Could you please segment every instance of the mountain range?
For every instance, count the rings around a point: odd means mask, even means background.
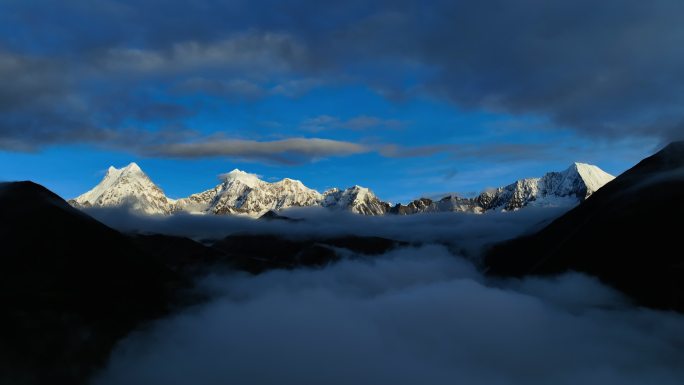
[[[344,258],[372,258],[395,248],[415,245],[373,236],[338,235],[333,237],[310,235],[294,239],[274,233],[234,233],[218,239],[198,241],[161,234],[125,234],[104,225],[43,187],[31,182],[0,182],[0,304],[5,312],[0,319],[0,384],[84,384],[105,363],[116,343],[134,330],[179,309],[203,301],[193,289],[198,275],[229,269],[256,274],[273,269],[293,269],[301,266],[321,268]],[[478,200],[479,208],[512,210],[527,205],[551,204],[557,200],[581,200],[579,204],[537,232],[490,247],[478,265],[486,274],[507,277],[559,274],[568,271],[581,271],[619,290],[639,305],[684,312],[684,262],[681,256],[681,219],[684,215],[684,142],[676,142],[641,162],[599,190],[604,175],[595,167],[577,164],[560,173],[550,173],[541,178],[524,180],[484,193],[471,200],[449,197],[463,206]],[[203,213],[215,207],[243,207],[258,210],[268,207],[307,205],[306,195],[290,200],[264,201],[274,190],[287,190],[281,197],[291,197],[293,190],[307,192],[319,203],[331,195],[330,202],[368,201],[370,193],[361,187],[318,194],[291,179],[269,184],[245,173],[235,172],[218,186],[189,201],[167,199],[135,164],[122,169],[110,169],[103,183],[87,193],[78,205],[96,206],[111,202],[138,204],[137,210],[153,207],[150,202],[171,206],[196,205],[193,209]],[[423,212],[438,203],[426,199],[414,204]],[[231,201],[222,196],[239,191],[242,200]]]
[[[365,215],[379,215],[390,214],[405,215],[432,212],[461,212],[482,213],[493,210],[502,211],[512,211],[528,206],[571,206],[583,201],[615,177],[595,166],[576,162],[562,172],[550,172],[539,178],[520,179],[509,185],[485,191],[473,198],[462,197],[456,194],[450,194],[438,200],[423,198],[417,199],[405,205],[399,204],[394,205],[380,199],[369,189],[358,185],[344,189],[333,188],[322,193],[307,187],[300,181],[287,178],[272,183],[261,180],[258,176],[236,169],[220,176],[222,182],[211,189],[176,200],[168,198],[164,193],[142,170],[137,164],[133,163],[121,169],[110,167],[101,182],[91,190],[68,202],[78,208],[126,206],[140,213],[154,215],[167,215],[179,212],[198,214],[233,214],[259,217],[270,211],[279,211],[294,207],[323,207],[335,210],[343,210]]]

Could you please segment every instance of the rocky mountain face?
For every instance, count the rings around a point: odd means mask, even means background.
[[[120,169],[110,167],[101,182],[93,189],[68,202],[77,207],[104,207],[129,206],[134,210],[148,215],[164,215],[169,214],[176,210],[176,205],[174,201],[166,197],[163,191],[149,179],[136,163],[130,163],[129,165]]]
[[[392,214],[405,215],[410,215],[423,212],[428,212],[432,211],[437,208],[434,203],[431,199],[427,198],[422,198],[414,200],[406,205],[398,204],[390,208],[388,212]]]
[[[427,198],[422,198],[405,205],[395,205],[389,212],[402,215],[424,212],[442,212],[447,211],[480,213],[491,210],[513,211],[528,206],[569,206],[583,201],[604,185],[615,178],[596,166],[580,163],[575,163],[562,172],[550,172],[539,178],[522,179],[504,187],[488,190],[473,198],[465,198],[454,195],[447,196],[437,201],[433,201]]]
[[[291,207],[314,206],[319,204],[324,197],[320,193],[305,186],[299,181],[286,178],[273,184],[261,180],[256,176],[236,169],[222,176],[223,182],[214,188],[177,201],[177,205],[180,210],[199,213],[226,214],[245,214],[255,216],[260,216],[271,210],[277,211]]]
[[[358,186],[351,187],[345,190],[331,189],[322,194],[305,186],[301,181],[286,178],[272,184],[262,180],[256,175],[236,169],[221,176],[222,182],[213,188],[178,200],[169,199],[164,194],[134,162],[120,170],[111,166],[101,183],[91,190],[68,202],[77,207],[114,207],[126,205],[136,211],[146,214],[166,215],[175,212],[185,212],[203,214],[240,214],[259,217],[270,211],[278,211],[293,207],[303,207],[320,206],[367,215],[381,215],[387,212],[390,206],[375,196],[369,189]]]
[[[346,210],[357,214],[370,215],[382,215],[388,212],[390,208],[389,204],[380,200],[367,188],[359,186],[354,186],[344,190],[334,189],[327,190],[324,194],[324,198],[320,204],[324,207],[341,210]]]
[[[551,172],[546,174],[541,178],[524,179],[507,186],[483,193],[477,199],[478,203],[484,210],[497,209],[514,210],[529,205],[544,206],[562,204],[564,200],[568,199],[576,201],[583,201],[608,182],[612,181],[614,177],[595,166],[581,163],[575,163],[563,172]]]
[[[506,186],[486,191],[473,198],[466,198],[451,194],[437,201],[426,198],[420,198],[406,205],[398,204],[394,206],[381,200],[368,188],[354,186],[343,190],[335,188],[321,193],[307,187],[299,181],[287,178],[271,183],[262,180],[256,175],[236,169],[221,176],[222,182],[213,188],[175,201],[166,197],[163,193],[135,163],[121,169],[110,168],[102,182],[97,187],[69,202],[78,207],[108,207],[126,205],[137,211],[147,214],[169,214],[175,212],[186,212],[204,214],[239,214],[259,217],[270,211],[276,212],[293,207],[307,207],[318,206],[365,215],[376,215],[393,214],[404,215],[433,212],[464,212],[481,213],[491,210],[516,210],[529,205],[538,206],[569,206],[581,202],[615,177],[594,166],[577,162],[563,172],[550,172],[540,178],[523,179]]]

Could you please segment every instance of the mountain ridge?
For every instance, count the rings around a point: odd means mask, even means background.
[[[614,177],[596,166],[583,163],[574,163],[562,172],[550,172],[539,178],[530,178],[520,179],[508,185],[494,189],[487,190],[473,198],[465,198],[454,194],[448,195],[437,201],[427,198],[421,198],[413,201],[406,205],[397,204],[389,211],[396,214],[404,215],[425,212],[439,212],[448,211],[481,213],[492,210],[513,211],[529,205],[540,206],[551,206],[570,205],[583,201],[608,182],[612,181]]]
[[[166,215],[175,211],[175,201],[167,197],[164,193],[142,170],[136,163],[132,163],[120,169],[110,166],[102,181],[92,189],[68,202],[77,207],[107,207],[129,205],[133,210],[148,214],[161,214]]]
[[[464,198],[452,193],[436,201],[428,198],[419,198],[405,205],[401,204],[392,205],[380,199],[368,188],[356,185],[345,189],[332,188],[321,193],[304,185],[301,181],[287,178],[274,182],[263,181],[258,175],[235,169],[219,176],[222,182],[210,189],[176,200],[166,197],[163,192],[142,170],[137,164],[132,163],[120,169],[110,167],[102,181],[92,189],[69,202],[78,208],[128,206],[135,211],[153,215],[167,215],[179,212],[202,214],[261,216],[270,211],[276,212],[294,207],[322,207],[334,210],[341,210],[363,215],[383,215],[388,214],[405,215],[435,212],[459,212],[482,213],[489,211],[514,211],[529,205],[536,206],[571,206],[582,201],[615,177],[595,166],[582,163],[574,163],[563,172],[550,172],[539,178],[520,179],[508,185],[485,191],[473,198]]]
[[[632,297],[637,303],[651,307],[684,311],[684,261],[681,257],[681,233],[679,224],[684,213],[681,203],[684,198],[684,141],[672,143],[623,173],[584,202],[558,218],[538,232],[495,245],[485,255],[482,263],[489,274],[500,276],[553,275],[569,271],[578,271],[592,275]]]

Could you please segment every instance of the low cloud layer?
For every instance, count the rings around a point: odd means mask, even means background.
[[[92,382],[97,385],[174,384],[389,384],[589,384],[679,384],[684,376],[684,320],[683,316],[632,307],[622,296],[591,278],[576,273],[550,279],[531,279],[520,281],[491,281],[481,276],[469,262],[450,253],[444,246],[426,246],[418,248],[403,248],[373,260],[348,260],[320,270],[273,271],[256,277],[238,274],[207,277],[203,285],[216,296],[212,302],[157,323],[145,331],[134,333],[117,347],[108,366]]]
[[[292,209],[284,214],[305,219],[299,222],[267,221],[225,216],[203,216],[139,217],[121,210],[103,209],[87,211],[98,219],[122,231],[158,232],[201,239],[219,238],[229,234],[277,234],[291,239],[348,235],[381,236],[413,243],[377,257],[357,256],[323,268],[268,272],[257,276],[240,273],[210,275],[201,280],[200,287],[213,298],[208,303],[179,313],[132,334],[119,344],[106,368],[93,379],[93,385],[180,384],[388,384],[569,384],[679,384],[684,376],[684,316],[636,307],[629,300],[591,277],[571,272],[560,277],[502,280],[485,277],[473,263],[485,245],[538,229],[562,213],[564,209],[528,208],[516,212],[475,215],[460,213],[373,217],[313,209]]]
[[[200,215],[180,214],[154,217],[137,215],[124,209],[113,208],[93,208],[85,210],[88,214],[111,227],[123,232],[159,233],[192,238],[198,240],[219,239],[228,235],[241,233],[258,234],[272,234],[294,238],[327,237],[342,235],[377,236],[414,243],[436,242],[450,245],[467,256],[476,256],[484,245],[497,242],[539,229],[566,211],[567,207],[550,208],[528,207],[523,210],[508,213],[492,212],[482,215],[463,213],[436,213],[401,216],[390,215],[380,216],[366,216],[320,208],[295,208],[282,211],[282,215],[303,220],[295,222],[259,220],[247,217],[223,215]]]

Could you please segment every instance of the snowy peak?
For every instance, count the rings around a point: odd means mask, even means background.
[[[382,201],[371,191],[367,188],[356,185],[345,190],[333,189],[327,190],[324,195],[322,206],[335,209],[346,210],[359,214],[370,215],[381,215],[387,213],[390,207],[388,203]]]
[[[88,207],[113,207],[126,205],[136,211],[148,214],[169,214],[174,210],[173,202],[166,197],[161,189],[155,185],[136,163],[131,163],[125,167],[119,169],[110,166],[101,182],[92,189],[71,201],[75,206]]]
[[[583,163],[574,163],[563,172],[550,172],[539,178],[531,178],[519,180],[512,184],[480,195],[480,203],[486,203],[483,209],[494,209],[515,210],[528,205],[543,206],[562,206],[573,205],[584,200],[604,185],[615,178],[596,166]]]
[[[258,175],[249,173],[238,169],[234,169],[228,173],[223,174],[218,177],[226,183],[233,183],[238,182],[250,187],[254,187],[262,183],[266,183],[260,179]]]
[[[143,173],[141,168],[139,167],[137,163],[133,162],[132,162],[122,169],[122,171],[126,172],[137,173]],[[113,168],[111,165],[110,168]]]
[[[118,169],[112,166],[109,167],[106,174],[105,173],[105,178],[117,178],[123,175],[137,174],[146,175],[139,166],[135,162],[131,162],[131,163],[124,167],[120,169]]]
[[[285,178],[277,182],[273,183],[273,185],[288,186],[292,186],[296,188],[306,188],[306,187],[301,181],[288,178]]]
[[[228,173],[220,175],[222,183],[212,189],[196,194],[178,201],[179,207],[184,210],[199,213],[228,214],[241,214],[258,217],[271,210],[276,211],[292,207],[315,206],[321,202],[322,195],[315,190],[308,188],[301,181],[286,178],[274,183],[265,182],[257,175],[235,169]]]
[[[615,178],[613,175],[607,173],[598,167],[597,166],[583,163],[574,163],[567,171],[572,169],[579,175],[587,189],[587,195],[583,198],[586,198]]]
[[[205,214],[239,214],[258,217],[270,211],[277,211],[293,207],[321,206],[366,215],[380,215],[391,213],[403,215],[430,212],[463,212],[482,213],[488,211],[511,211],[527,206],[565,206],[574,205],[584,200],[615,177],[595,166],[576,162],[562,172],[550,172],[539,178],[521,179],[506,186],[488,190],[473,199],[451,195],[435,201],[425,197],[405,205],[399,204],[393,207],[378,198],[370,189],[357,185],[342,190],[335,188],[326,191],[322,194],[305,186],[301,181],[287,178],[272,183],[261,180],[260,176],[237,169],[219,175],[220,183],[213,188],[176,201],[167,198],[159,187],[155,185],[135,162],[121,168],[109,167],[102,181],[94,188],[72,201],[73,205],[81,207],[106,207],[126,205],[146,214],[168,214],[178,211]]]
[[[403,215],[424,212],[447,211],[480,213],[492,210],[501,211],[508,211],[517,210],[526,206],[568,206],[575,205],[584,200],[604,185],[615,178],[594,165],[580,163],[574,163],[562,172],[550,172],[539,178],[533,178],[521,179],[509,185],[485,191],[475,198],[463,198],[453,195],[447,196],[436,202],[426,198],[414,201],[405,206],[397,205],[390,210],[390,212]]]

